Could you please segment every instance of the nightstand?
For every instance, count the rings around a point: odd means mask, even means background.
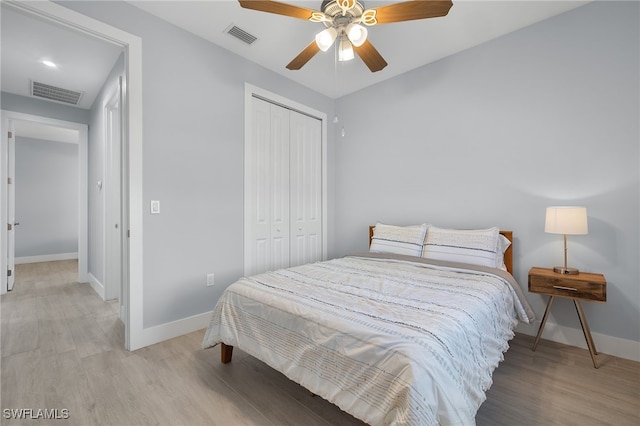
[[[564,275],[556,273],[553,269],[534,267],[529,270],[528,281],[528,288],[530,292],[548,295],[549,299],[536,337],[531,350],[535,351],[544,328],[551,307],[555,297],[562,297],[572,299],[574,303],[595,369],[598,368],[596,357],[597,353],[585,315],[580,304],[581,300],[600,302],[606,302],[606,280],[602,274],[587,273],[581,272],[576,275]]]

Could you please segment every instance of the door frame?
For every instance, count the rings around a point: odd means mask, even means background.
[[[127,229],[128,237],[123,252],[123,268],[126,268],[123,278],[125,313],[125,349],[134,350],[145,346],[147,340],[143,322],[143,179],[142,171],[143,159],[142,141],[143,137],[142,90],[142,39],[137,36],[82,14],[50,1],[33,2],[26,0],[19,1],[3,2],[3,6],[11,7],[41,19],[61,25],[80,33],[112,43],[123,48],[125,58],[124,93],[122,104],[124,112],[122,125],[123,133],[123,171],[124,179],[122,204],[123,214],[123,229]]]
[[[88,197],[87,193],[88,177],[88,126],[84,124],[6,110],[1,110],[2,126],[5,130],[13,127],[10,123],[21,121],[34,122],[56,127],[74,130],[78,132],[78,187],[77,191],[78,211],[78,282],[86,282],[88,274]],[[15,163],[15,150],[9,154],[7,148],[7,133],[2,135],[3,144],[2,155],[2,164]],[[9,193],[7,181],[7,169],[3,168],[2,175],[2,189],[4,206],[9,204]],[[7,270],[7,251],[6,244],[2,243],[2,270]],[[3,273],[2,290],[3,295],[7,290],[7,276]],[[8,219],[6,209],[2,209],[2,216],[0,223],[8,223]],[[7,227],[1,226],[2,240],[7,242]],[[14,138],[21,135],[13,134]]]
[[[321,154],[322,158],[321,171],[322,175],[321,179],[322,191],[322,260],[327,260],[327,212],[328,212],[327,201],[327,114],[277,94],[245,82],[244,107],[244,158],[245,158],[244,169],[244,253],[243,263],[245,275],[250,268],[246,261],[251,257],[248,253],[249,245],[246,240],[247,230],[251,226],[247,209],[252,205],[248,192],[248,160],[249,156],[247,152],[251,142],[253,123],[253,119],[252,98],[258,98],[290,110],[296,111],[317,119],[321,121]]]

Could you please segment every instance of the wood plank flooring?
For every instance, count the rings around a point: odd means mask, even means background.
[[[89,285],[75,282],[77,263],[72,261],[17,265],[15,290],[1,297],[1,425],[12,425],[362,425],[359,421],[289,380],[264,364],[236,349],[232,363],[224,365],[219,362],[219,349],[201,350],[203,330],[132,352],[122,350],[124,329],[117,315],[117,302],[102,302]],[[501,364],[494,373],[494,382],[477,416],[477,425],[640,425],[640,363],[599,354],[600,369],[594,369],[587,350],[542,340],[536,352],[531,352],[532,337],[517,334]],[[65,420],[18,420],[5,418],[5,409],[68,409],[69,418]]]

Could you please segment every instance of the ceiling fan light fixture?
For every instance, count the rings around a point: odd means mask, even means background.
[[[362,45],[366,41],[368,33],[368,30],[364,27],[358,24],[354,23],[350,23],[346,28],[346,33],[349,40],[353,45],[353,46],[358,47]]]
[[[347,61],[351,60],[355,57],[352,45],[348,38],[345,36],[341,36],[338,52],[338,61]]]
[[[317,45],[320,50],[324,52],[328,50],[333,44],[337,36],[337,31],[334,27],[330,27],[320,32],[315,36],[315,40]]]

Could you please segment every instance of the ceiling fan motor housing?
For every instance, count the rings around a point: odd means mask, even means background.
[[[342,8],[338,0],[324,0],[321,5],[321,11],[327,15],[334,18],[337,16],[343,15],[343,6]],[[361,16],[365,9],[364,7],[364,3],[359,1],[355,1],[352,7],[346,10],[345,12],[353,17],[357,17]]]

